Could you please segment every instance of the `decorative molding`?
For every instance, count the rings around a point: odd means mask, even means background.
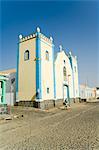
[[[18,41],[21,43],[28,40],[32,39],[36,37],[36,34],[31,34],[31,35],[24,37],[23,37]]]
[[[24,42],[33,38],[35,38],[39,36],[39,38],[45,40],[43,41],[50,43],[48,44],[53,44],[53,38],[51,37],[49,38],[42,34],[43,33],[38,32],[37,32],[37,33],[26,36],[26,37],[21,36],[23,35],[18,35],[20,36],[19,39],[19,43],[20,43]],[[39,35],[37,34],[38,33],[39,33]]]
[[[53,40],[52,39],[47,37],[41,33],[40,36],[40,38],[44,40],[50,44],[54,43],[53,42]]]

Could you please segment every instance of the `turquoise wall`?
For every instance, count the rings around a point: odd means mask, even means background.
[[[6,93],[6,77],[2,76],[0,76],[0,82],[2,82],[2,86],[1,91],[2,89],[1,95],[1,99],[0,103],[2,104],[6,104],[6,97],[5,99]]]

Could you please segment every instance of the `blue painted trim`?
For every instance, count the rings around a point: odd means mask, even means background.
[[[53,84],[54,90],[54,98],[56,98],[56,85],[55,74],[55,70],[54,57],[54,45],[52,45],[52,56],[53,68],[53,80],[54,86]]]
[[[74,78],[74,71],[73,67],[72,56],[69,58],[70,62],[72,71],[72,75],[73,85],[73,95],[75,99],[75,91]]]
[[[16,92],[18,92],[18,80],[19,68],[19,46],[20,42],[18,45],[17,54],[17,66],[16,79]]]
[[[73,70],[72,60],[71,56],[69,59],[70,61],[71,67]]]
[[[36,93],[37,93],[39,94],[37,94],[36,98],[38,99],[42,99],[42,93],[41,80],[41,44],[39,36],[40,33],[37,33],[36,42]],[[38,93],[38,89],[39,89],[39,93]]]

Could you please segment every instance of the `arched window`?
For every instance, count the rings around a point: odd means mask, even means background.
[[[49,53],[50,52],[46,51],[46,57],[45,55],[46,59],[47,60],[49,61]]]
[[[29,50],[26,50],[24,54],[24,58],[25,62],[27,60],[29,60]]]
[[[63,74],[65,82],[66,80],[66,67],[63,68]]]

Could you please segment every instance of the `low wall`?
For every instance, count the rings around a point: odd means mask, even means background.
[[[45,110],[56,107],[57,108],[61,107],[62,105],[63,107],[63,99],[58,99],[56,100],[44,100],[40,102],[34,101],[20,101],[15,104],[18,106],[31,107],[39,108],[40,109]],[[79,102],[79,98],[77,99],[70,99],[70,105],[73,103],[78,103]]]

